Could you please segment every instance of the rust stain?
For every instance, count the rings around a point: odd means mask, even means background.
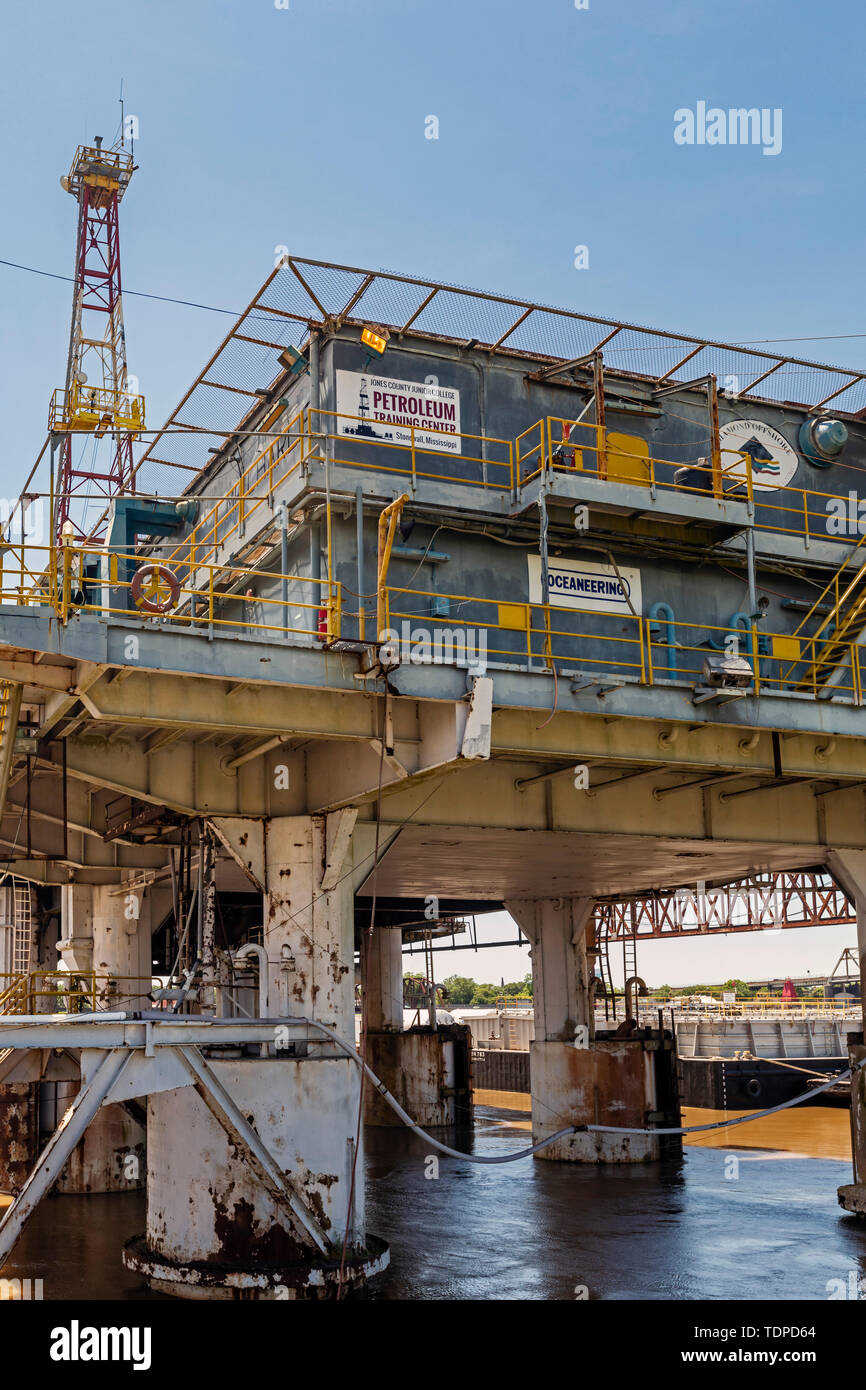
[[[213,1263],[242,1263],[245,1267],[258,1264],[274,1265],[284,1262],[295,1263],[309,1254],[307,1248],[290,1232],[275,1222],[269,1222],[265,1225],[257,1218],[252,1204],[245,1197],[235,1200],[214,1198],[214,1229],[219,1245],[219,1254]]]

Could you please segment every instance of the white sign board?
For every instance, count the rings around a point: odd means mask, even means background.
[[[354,439],[405,445],[410,444],[414,425],[416,447],[452,453],[461,453],[460,422],[460,392],[454,388],[402,380],[365,373],[356,373],[338,369],[336,373],[336,408],[338,417],[337,424],[337,433]]]
[[[722,1003],[731,1004],[736,1002],[736,995],[735,991],[724,991],[722,997]]]
[[[641,571],[620,566],[618,571],[611,566],[599,563],[579,561],[560,557],[550,557],[548,564],[549,601],[552,605],[605,613],[620,613],[630,616],[642,614]],[[528,559],[529,575],[529,594],[531,603],[542,603],[541,555],[529,555]]]
[[[757,419],[731,421],[719,430],[722,470],[733,469],[735,475],[739,473],[736,453],[744,453],[750,456],[753,488],[757,491],[775,490],[788,484],[797,470],[798,454],[777,430]]]

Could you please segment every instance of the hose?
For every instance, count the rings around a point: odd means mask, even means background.
[[[675,1128],[661,1128],[652,1130],[593,1125],[576,1127],[575,1133],[582,1129],[603,1133],[672,1135],[693,1133],[727,1128],[762,1118],[797,1105],[820,1094],[831,1087],[849,1078],[866,1064],[866,1057],[852,1067],[832,1078],[820,1086],[771,1108],[761,1111],[752,1112],[742,1117],[695,1126]]]
[[[658,1136],[687,1134],[727,1128],[759,1119],[797,1105],[816,1096],[849,1077],[866,1065],[866,1057],[847,1070],[805,1093],[764,1111],[754,1112],[742,1117],[695,1126],[649,1129],[580,1124],[565,1127],[537,1144],[501,1156],[482,1156],[451,1148],[433,1137],[417,1125],[354,1049],[327,1026],[311,1019],[300,1018],[291,1020],[313,1028],[327,1037],[364,1072],[381,1096],[407,1127],[426,1142],[448,1156],[481,1164],[499,1164],[512,1162],[534,1155],[559,1140],[580,1133],[603,1133]]]
[[[356,1050],[325,1025],[311,1019],[292,1019],[293,1022],[302,1023],[314,1028],[330,1040],[363,1071],[385,1101],[409,1129],[440,1152],[455,1158],[483,1164],[498,1164],[511,1162],[533,1155],[557,1141],[576,1132],[576,1127],[568,1126],[539,1143],[505,1155],[495,1156],[475,1155],[449,1147],[433,1137],[417,1125],[359,1055]]]

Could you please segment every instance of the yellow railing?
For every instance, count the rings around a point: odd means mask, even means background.
[[[386,585],[383,591],[382,625],[400,637],[405,623],[419,625],[421,637],[411,637],[404,660],[424,663],[426,639],[432,663],[476,664],[482,660],[533,670],[569,667],[652,685],[660,681],[700,683],[705,658],[714,652],[735,650],[752,665],[754,694],[778,691],[818,694],[822,689],[821,673],[831,660],[838,674],[837,693],[862,704],[862,648],[854,641],[761,631],[754,622],[748,628],[651,618],[635,613],[603,613],[590,609]],[[46,592],[28,597],[68,622],[77,612],[136,619],[197,631],[234,631],[324,643],[356,637],[357,598],[337,581],[247,566],[177,561],[170,565],[142,554],[71,545],[45,551],[44,566],[54,572],[54,603]],[[174,582],[175,598],[165,613],[148,614],[139,608],[133,595],[135,571],[158,563]],[[6,567],[0,601],[18,604],[21,596],[20,576]],[[433,613],[446,602],[448,615]]]
[[[805,997],[792,1000],[771,997],[764,999],[754,999],[729,1003],[719,1001],[719,1012],[724,1017],[735,1017],[742,1014],[748,1017],[762,1017],[774,1014],[792,1014],[806,1012],[820,1016],[829,1017],[840,1016],[855,1006],[830,999]]]
[[[479,446],[476,455],[441,449],[424,442],[429,435],[447,441],[454,436],[431,426],[390,427],[392,431],[408,436],[405,442],[359,433],[358,427],[367,425],[363,417],[322,410],[307,410],[296,413],[273,440],[257,453],[236,482],[165,558],[168,563],[180,557],[194,566],[213,558],[275,493],[302,465],[323,460],[323,445],[334,444],[333,464],[398,474],[402,476],[456,482],[511,492],[513,485],[512,442],[494,437],[461,433],[460,439],[472,440]],[[343,453],[353,448],[373,447],[388,454],[388,461],[336,456],[337,444]],[[437,470],[429,467],[429,459],[446,460],[457,466],[446,472],[444,462]],[[368,428],[387,431],[388,426],[377,424]],[[499,457],[490,457],[491,450],[499,452]],[[470,468],[479,476],[467,476]]]
[[[177,562],[170,566],[155,557],[97,547],[62,547],[57,578],[58,612],[65,623],[75,612],[138,618],[160,624],[198,630],[229,629],[287,636],[296,635],[323,640],[339,637],[343,602],[341,587],[327,579],[269,571],[242,564],[223,565]],[[156,565],[174,575],[178,593],[172,607],[163,613],[149,614],[138,607],[132,593],[136,568]],[[279,593],[255,593],[256,585],[267,585]],[[96,577],[86,577],[90,568],[98,570]],[[287,598],[282,597],[283,580],[287,587]]]
[[[611,431],[599,424],[573,421],[562,417],[547,416],[525,431],[515,440],[515,467],[518,481],[521,487],[543,472],[588,473],[611,483],[673,490],[681,493],[753,500],[751,456],[738,451],[722,450],[716,465],[708,458],[685,463],[651,456],[640,438]]]
[[[820,639],[823,643],[822,654],[817,653],[803,678],[814,686],[824,687],[834,671],[843,668],[849,652],[866,623],[866,554],[863,550],[866,534],[848,553],[795,631],[798,638],[804,627],[813,619],[819,623],[810,640]],[[855,558],[861,562],[847,573],[847,582],[843,590],[843,577],[850,564]],[[830,611],[824,614],[823,609],[828,607]]]
[[[143,396],[118,390],[76,385],[68,393],[65,388],[55,389],[50,403],[48,428],[52,432],[86,432],[98,435],[109,429],[118,429],[126,432],[139,433],[145,428],[145,404]]]
[[[140,1000],[161,984],[160,977],[115,976],[102,973],[65,970],[40,970],[14,976],[0,974],[0,1014],[73,1013],[104,1012],[122,1009],[127,1001]]]
[[[28,976],[23,974],[14,976],[0,975],[0,1015],[26,1012]]]
[[[652,619],[636,614],[602,614],[597,611],[537,603],[516,602],[387,586],[385,613],[386,627],[401,639],[405,630],[403,660],[415,664],[477,663],[483,646],[483,659],[537,670],[551,666],[610,677],[620,676],[647,685],[675,681],[693,685],[701,682],[705,657],[735,647],[753,669],[752,694],[786,691],[817,694],[820,687],[808,674],[835,642],[760,631],[753,623],[748,630],[717,625]],[[862,703],[861,649],[852,642],[845,650],[851,661],[849,676],[835,688],[858,704]],[[437,616],[433,612],[433,602],[448,602],[449,616]]]
[[[686,462],[653,457],[636,447],[642,443],[637,436],[620,435],[599,425],[550,416],[536,422],[514,440],[514,465],[517,484],[522,486],[546,471],[552,474],[590,474],[614,486],[625,484],[694,495],[747,501],[755,509],[757,530],[805,537],[810,540],[844,541],[853,547],[861,533],[849,518],[850,498],[844,495],[785,485],[764,491],[754,476],[751,457],[745,452],[720,449],[718,467],[713,467],[709,443],[706,458]]]
[[[463,483],[482,488],[511,492],[514,486],[513,441],[492,436],[472,434],[462,430],[457,437],[447,431],[431,425],[397,425],[376,421],[371,424],[363,417],[319,409],[308,412],[308,437],[311,443],[330,443],[334,445],[331,461],[337,465],[365,468],[428,480]],[[388,454],[390,462],[371,463],[364,458],[343,456],[352,446],[359,448],[373,447]],[[458,438],[462,441],[473,441],[478,451],[471,453],[443,447]],[[430,437],[441,440],[441,446],[424,442]],[[457,466],[446,469],[446,462]]]
[[[166,564],[178,559],[186,561],[191,568],[207,563],[258,511],[262,504],[270,502],[274,493],[301,465],[309,456],[310,450],[307,429],[307,412],[301,411],[294,415],[284,429],[259,452],[228,491],[201,519],[175,548],[165,555]]]
[[[661,682],[700,683],[705,658],[715,652],[734,650],[752,665],[754,694],[785,691],[816,696],[823,690],[821,674],[831,661],[837,673],[836,693],[862,704],[862,649],[855,641],[763,631],[754,623],[744,627],[646,617],[635,612],[601,613],[592,609],[384,585],[381,628],[402,635],[404,623],[420,625],[421,638],[411,638],[403,659],[424,664],[426,639],[432,663],[478,664],[480,659],[530,670],[571,668],[652,685]],[[262,569],[240,563],[221,565],[176,559],[170,565],[151,556],[93,546],[27,549],[38,561],[28,572],[47,573],[49,585],[25,599],[57,614],[65,624],[79,612],[134,619],[187,630],[240,632],[323,643],[358,638],[358,598],[336,580]],[[165,612],[150,614],[138,607],[133,593],[136,570],[157,564],[172,582],[176,594]],[[7,565],[0,577],[0,602],[19,604],[22,592],[21,574]],[[445,603],[448,615],[433,612]]]
[[[603,426],[551,416],[543,417],[512,440],[462,431],[458,437],[432,424],[396,426],[358,416],[317,409],[296,412],[274,438],[268,440],[232,485],[165,557],[168,564],[180,558],[193,566],[213,560],[262,508],[261,522],[269,515],[275,494],[293,474],[313,463],[324,463],[326,452],[332,464],[420,479],[512,493],[540,474],[591,474],[614,486],[628,484],[682,494],[741,500],[758,510],[757,529],[818,539],[850,540],[847,496],[785,486],[765,493],[754,483],[751,457],[747,453],[722,449],[717,456],[679,462],[650,456],[639,437],[611,432]],[[133,430],[144,428],[144,398],[78,387],[67,404],[64,392],[56,392],[52,408],[52,427],[96,431],[110,416],[116,427]],[[843,537],[829,527],[830,515],[846,518]],[[460,450],[443,446],[460,441]]]

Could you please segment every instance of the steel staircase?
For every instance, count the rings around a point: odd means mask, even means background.
[[[4,680],[0,682],[0,812],[5,804],[9,778],[14,752],[14,747],[23,688],[19,683]]]
[[[839,683],[850,663],[852,645],[859,645],[866,636],[866,534],[851,550],[797,627],[793,635],[801,640],[801,660],[789,667],[785,674],[796,688],[829,694],[834,686]],[[817,619],[818,624],[814,631],[807,631],[810,624]]]

